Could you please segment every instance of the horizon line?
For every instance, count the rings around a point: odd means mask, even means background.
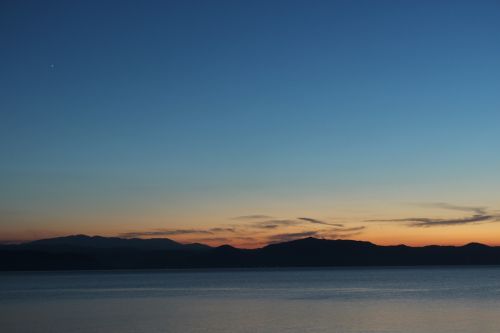
[[[431,244],[416,246],[404,244],[404,243],[384,245],[378,244],[368,240],[359,240],[344,238],[324,238],[311,236],[275,242],[266,243],[259,247],[245,248],[247,247],[239,247],[226,243],[217,246],[213,246],[200,242],[186,242],[176,241],[175,239],[164,237],[152,237],[148,238],[134,237],[104,236],[100,235],[78,234],[69,234],[67,235],[50,237],[28,240],[0,240],[0,246],[19,245],[28,244],[33,242],[47,240],[63,238],[77,237],[100,238],[130,240],[168,240],[184,245],[195,244],[199,244],[214,248],[225,246],[230,246],[239,249],[257,249],[276,244],[280,244],[309,239],[332,241],[346,241],[370,243],[377,246],[386,247],[390,247],[403,246],[413,248],[419,248],[436,246],[445,247],[462,247],[474,244],[490,247],[500,247],[500,245],[485,244],[484,242],[471,241],[461,244]]]

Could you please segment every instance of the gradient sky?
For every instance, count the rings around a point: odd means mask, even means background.
[[[15,241],[79,233],[147,237],[167,237],[181,241],[200,241],[211,244],[227,243],[251,247],[269,242],[307,236],[361,239],[381,244],[461,244],[474,241],[500,245],[500,191],[500,3],[496,1],[82,1],[25,1],[5,0],[0,2],[0,241]]]

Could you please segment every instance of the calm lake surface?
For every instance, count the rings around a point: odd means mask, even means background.
[[[500,331],[500,267],[450,268],[435,268],[359,268],[184,271],[28,272],[0,273],[0,328],[1,332],[52,333],[100,332],[113,333],[146,332],[190,333],[199,332],[361,332],[365,333],[392,332],[424,333],[439,332],[496,333]]]

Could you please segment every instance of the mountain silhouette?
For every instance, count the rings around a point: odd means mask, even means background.
[[[22,248],[29,249],[56,250],[66,250],[70,248],[89,249],[116,249],[120,248],[124,249],[149,250],[204,250],[212,248],[206,245],[197,243],[189,244],[182,244],[166,238],[157,238],[149,239],[108,237],[79,235],[68,236],[39,240],[19,245]]]
[[[312,237],[268,245],[257,249],[241,249],[226,245],[215,247],[199,244],[182,244],[169,239],[127,239],[112,237],[76,235],[41,240],[15,245],[0,245],[0,270],[63,270],[86,269],[148,269],[171,268],[227,268],[250,267],[365,266],[404,266],[427,265],[500,265],[500,247],[493,247],[473,242],[463,246],[436,246],[412,247],[403,245],[391,246],[380,246],[366,241],[317,239]]]

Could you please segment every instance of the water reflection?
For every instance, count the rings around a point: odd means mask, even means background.
[[[7,332],[125,332],[185,332],[189,333],[200,332],[393,332],[425,333],[444,332],[498,332],[500,307],[500,268],[476,268],[358,269],[230,271],[172,272],[89,272],[49,273],[9,273],[0,275],[0,327]]]

